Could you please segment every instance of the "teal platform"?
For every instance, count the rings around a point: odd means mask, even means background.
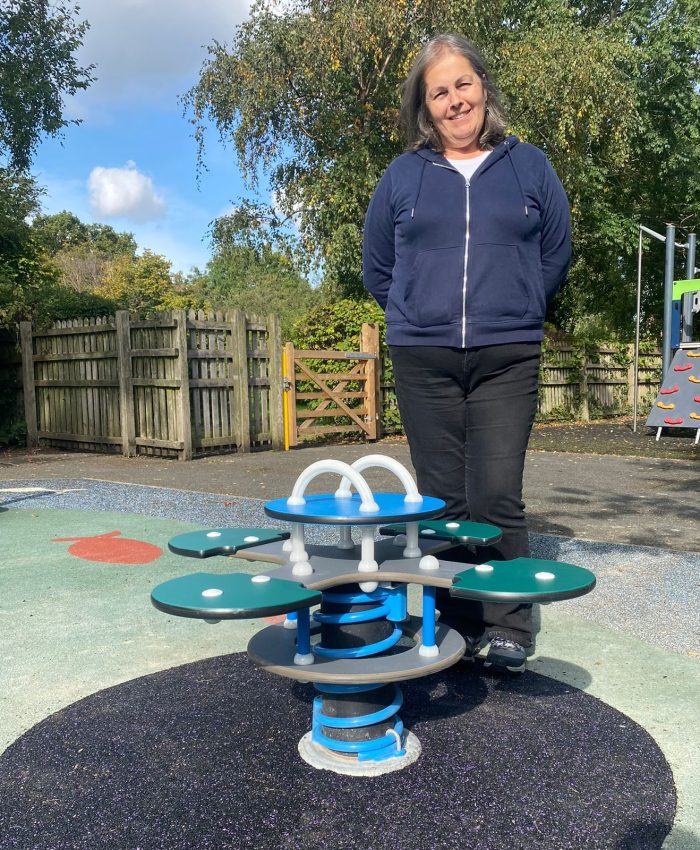
[[[503,534],[498,527],[489,524],[466,521],[440,520],[427,520],[419,523],[419,537],[452,542],[463,545],[488,545],[499,541]],[[407,533],[405,524],[394,525],[384,526],[379,529],[380,534],[387,536],[394,536]]]
[[[266,528],[217,528],[194,531],[175,536],[169,541],[168,546],[173,553],[184,556],[202,558],[220,555],[233,555],[239,551],[266,543],[282,541],[289,538],[290,533]]]
[[[311,607],[321,602],[321,593],[307,589],[295,582],[258,575],[254,576],[241,573],[215,574],[199,572],[170,580],[159,585],[152,591],[151,601],[157,609],[177,616],[206,619],[242,619],[264,617]]]
[[[518,558],[513,560],[477,565],[456,575],[450,593],[453,597],[496,602],[518,602],[522,603],[549,602],[574,598],[586,594],[594,588],[596,581],[594,574],[586,569],[563,562],[526,558]]]

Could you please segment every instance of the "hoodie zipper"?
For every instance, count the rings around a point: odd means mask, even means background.
[[[467,288],[467,270],[469,247],[470,223],[470,180],[465,178],[466,206],[465,237],[464,263],[463,272],[463,292],[462,315],[462,348],[466,348],[466,332]]]
[[[467,298],[467,276],[470,226],[470,182],[468,178],[463,178],[465,183],[466,200],[465,209],[465,246],[464,251],[463,274],[462,301],[462,321],[461,326],[462,330],[461,335],[462,348],[466,348],[467,324],[466,318]],[[444,168],[460,174],[458,170],[449,165],[444,165],[440,163],[432,162],[437,167]]]

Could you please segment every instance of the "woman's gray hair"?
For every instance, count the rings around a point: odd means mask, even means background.
[[[479,140],[482,149],[491,149],[505,138],[506,121],[498,90],[491,79],[482,56],[474,45],[462,36],[450,32],[433,37],[425,44],[415,60],[403,85],[400,122],[406,137],[408,150],[415,150],[426,145],[437,151],[442,152],[442,141],[430,118],[426,102],[425,74],[430,65],[447,52],[458,54],[467,59],[482,82],[487,98],[487,106],[484,124]]]

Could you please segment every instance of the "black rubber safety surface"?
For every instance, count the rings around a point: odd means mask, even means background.
[[[675,794],[670,768],[652,738],[630,719],[582,691],[531,672],[504,679],[463,662],[443,673],[404,684],[403,721],[419,737],[424,751],[417,762],[403,770],[375,778],[343,776],[309,767],[297,754],[297,741],[308,730],[313,687],[284,680],[255,669],[242,653],[194,663],[131,681],[90,696],[47,718],[15,742],[0,758],[0,847],[4,850],[203,850],[280,848],[367,850],[647,850],[660,848],[674,820]]]

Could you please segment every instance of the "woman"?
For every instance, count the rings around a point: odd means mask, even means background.
[[[503,530],[502,540],[488,551],[479,550],[480,559],[509,559],[529,555],[522,489],[525,453],[537,405],[538,371],[546,305],[566,277],[570,259],[570,226],[567,196],[543,152],[504,133],[505,121],[496,88],[477,49],[460,35],[444,34],[429,40],[415,61],[404,85],[401,118],[409,140],[408,150],[389,165],[372,196],[365,222],[363,260],[364,285],[384,309],[399,406],[421,492],[446,500],[445,518],[493,523]],[[532,641],[532,610],[529,606],[453,601],[445,591],[438,597],[443,619],[463,632],[472,653],[488,642],[487,665],[522,670]]]

